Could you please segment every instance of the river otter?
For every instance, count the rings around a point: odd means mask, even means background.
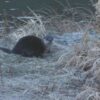
[[[42,41],[43,40],[35,36],[29,35],[31,36],[26,36],[21,38],[17,43],[12,50],[7,49],[2,47],[0,47],[0,50],[2,50],[7,53],[12,53],[21,55],[25,57],[33,57],[34,56],[39,57],[43,56],[44,53],[46,49],[46,47],[45,43]]]

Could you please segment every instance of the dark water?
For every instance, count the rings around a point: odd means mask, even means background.
[[[34,10],[37,11],[43,11],[44,9],[48,11],[50,11],[47,9],[53,10],[51,11],[56,11],[60,13],[61,13],[61,12],[64,8],[65,7],[74,7],[78,6],[85,7],[88,9],[92,10],[94,13],[94,9],[92,5],[91,7],[91,2],[89,1],[93,1],[94,4],[97,0],[0,0],[0,14],[3,14],[5,12],[9,14],[16,15],[24,14],[28,14],[29,12],[28,8],[26,7],[29,7]]]
[[[93,13],[95,13],[95,9],[92,4],[93,4],[99,0],[0,0],[0,27],[1,28],[1,26],[4,26],[6,29],[3,30],[7,30],[6,31],[5,33],[7,33],[11,31],[11,30],[17,28],[19,24],[20,25],[22,25],[24,23],[23,20],[22,22],[23,18],[23,16],[25,21],[27,20],[27,17],[25,19],[24,15],[25,16],[31,16],[32,15],[29,9],[27,8],[30,8],[36,12],[36,13],[40,13],[46,15],[46,16],[49,15],[47,16],[53,15],[57,13],[57,14],[66,15],[63,17],[67,17],[71,18],[73,16],[73,12],[67,12],[64,10],[65,8],[69,9],[71,8],[80,7],[86,11],[84,12],[91,11]],[[80,17],[77,17],[77,13],[75,18],[74,16],[75,21],[79,21],[85,19],[81,17],[85,16],[80,14],[80,16],[78,15]],[[18,16],[21,16],[22,18],[22,20],[18,19],[21,18]],[[0,29],[0,31],[1,32],[3,29],[1,29]],[[89,14],[90,16],[90,13]]]
[[[45,9],[55,9],[53,10],[58,11],[59,9],[59,12],[61,8],[62,9],[61,5],[60,5],[54,0],[0,0],[0,13],[5,13],[3,12],[14,14],[14,15],[27,14],[29,13],[28,7],[29,7],[34,10],[37,11],[43,11]]]

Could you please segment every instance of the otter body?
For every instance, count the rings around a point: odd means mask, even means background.
[[[39,38],[35,36],[26,36],[20,39],[12,50],[7,50],[9,49],[3,48],[1,47],[0,49],[7,53],[12,53],[21,55],[25,57],[33,57],[34,56],[39,57],[43,56],[44,53],[46,49],[46,47],[43,41]]]

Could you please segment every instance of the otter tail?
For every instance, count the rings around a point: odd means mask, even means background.
[[[6,48],[0,47],[0,51],[1,50],[7,53],[11,53],[11,50],[10,50]]]

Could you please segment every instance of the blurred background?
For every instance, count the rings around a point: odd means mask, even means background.
[[[22,15],[26,14],[25,15],[29,14],[29,10],[26,8],[29,7],[35,11],[40,12],[45,10],[47,11],[48,9],[52,11],[56,11],[58,13],[62,13],[65,8],[82,7],[86,9],[91,10],[93,12],[95,12],[95,9],[93,5],[94,4],[99,0],[0,0],[0,14],[4,13],[5,10],[7,14],[8,13],[12,15],[16,15],[17,16]]]

